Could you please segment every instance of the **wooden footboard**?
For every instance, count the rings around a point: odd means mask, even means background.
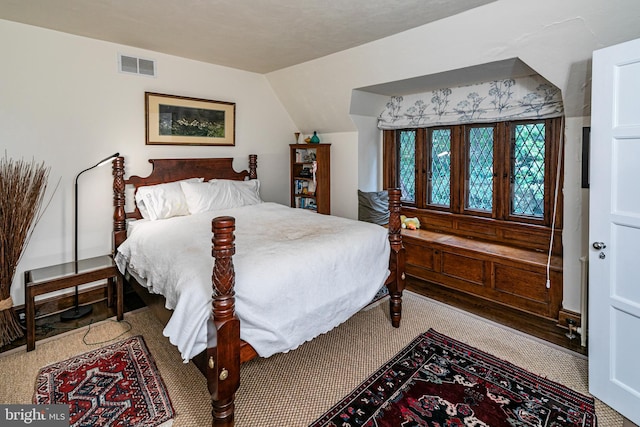
[[[215,336],[215,344],[192,360],[205,375],[212,402],[212,425],[231,427],[234,422],[234,399],[240,383],[240,364],[257,356],[252,347],[240,339],[240,322],[235,313],[235,271],[233,266],[235,218],[226,216],[214,218],[212,222],[212,255],[215,259],[212,275],[212,315],[208,326],[210,343]],[[243,180],[247,178],[256,179],[257,156],[249,155],[249,171],[235,172],[232,167],[232,159],[166,159],[150,160],[154,167],[150,176],[143,178],[135,176],[124,179],[124,157],[118,157],[113,161],[114,219],[114,251],[126,238],[126,218],[142,218],[137,207],[131,212],[125,212],[125,184],[137,187],[196,177]],[[389,262],[390,275],[385,283],[390,293],[390,317],[393,327],[399,327],[402,308],[402,295],[405,285],[405,252],[401,236],[400,203],[400,189],[389,189],[390,219],[388,229],[391,252]]]
[[[234,419],[234,398],[240,383],[240,365],[243,361],[241,354],[240,323],[234,312],[235,301],[234,281],[235,275],[232,257],[235,251],[233,232],[235,228],[235,219],[231,217],[219,217],[212,220],[213,240],[212,254],[215,258],[213,273],[213,284],[212,323],[217,335],[217,347],[207,349],[207,382],[212,401],[212,427],[232,427]],[[402,294],[405,284],[405,250],[402,243],[400,212],[400,197],[401,193],[399,189],[389,189],[390,220],[388,229],[391,248],[389,264],[390,274],[386,282],[390,297],[390,316],[392,324],[396,329],[400,325],[402,306]]]

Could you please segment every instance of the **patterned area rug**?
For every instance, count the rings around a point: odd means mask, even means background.
[[[493,427],[536,426],[544,427],[559,426],[596,426],[594,400],[556,383],[530,373],[516,366],[430,329],[418,337],[340,402],[313,423],[309,427],[352,426],[388,427],[429,426],[489,426]]]
[[[75,427],[86,426],[171,426],[174,411],[164,384],[152,356],[147,348],[142,336],[135,336],[116,343],[43,368],[37,376],[34,404],[55,404],[68,403],[70,408],[70,425]]]

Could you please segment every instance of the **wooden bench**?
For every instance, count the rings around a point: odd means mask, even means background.
[[[550,288],[547,288],[547,254],[536,250],[516,248],[502,244],[424,230],[402,230],[403,242],[406,249],[406,274],[425,281],[481,297],[526,312],[549,319],[557,320],[561,308],[563,293],[562,256],[552,256],[549,271]]]

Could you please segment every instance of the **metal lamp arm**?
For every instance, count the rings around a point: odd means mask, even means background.
[[[74,265],[75,273],[78,274],[78,179],[83,173],[102,165],[119,156],[119,153],[112,154],[114,155],[109,156],[92,166],[83,170],[76,175],[74,185],[74,248]],[[91,305],[85,306],[81,308],[79,305],[79,292],[77,284],[75,287],[74,300],[74,307],[60,314],[60,318],[63,320],[68,320],[77,319],[91,313],[92,309]]]
[[[109,161],[119,156],[119,152],[117,152],[109,156],[100,161],[94,165],[90,167],[83,170],[76,175],[75,180],[75,185],[74,190],[75,200],[74,204],[75,208],[74,217],[74,235],[75,239],[74,244],[74,261],[77,269],[78,253],[78,180],[81,174],[97,167],[101,166],[105,164]]]

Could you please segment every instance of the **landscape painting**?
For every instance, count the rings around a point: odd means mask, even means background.
[[[235,103],[153,93],[147,92],[145,96],[146,116],[146,144],[185,145],[235,145]]]

